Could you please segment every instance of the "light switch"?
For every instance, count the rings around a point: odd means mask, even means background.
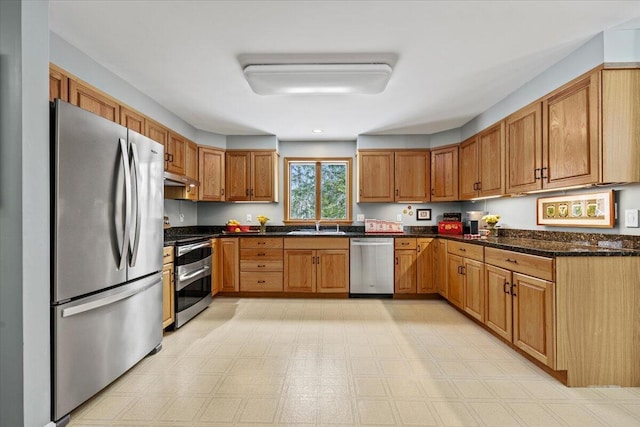
[[[626,209],[625,212],[625,227],[628,228],[638,228],[639,226],[638,210],[636,209]]]
[[[246,216],[246,220],[247,222],[251,222],[252,220],[252,214],[247,214]]]
[[[357,221],[360,222],[364,222],[365,220],[365,215],[363,214],[357,214]]]
[[[396,221],[402,221],[402,214],[397,214]]]

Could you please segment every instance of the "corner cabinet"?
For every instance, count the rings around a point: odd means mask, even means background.
[[[225,184],[227,201],[254,201],[277,202],[278,155],[274,150],[256,151],[240,151],[228,150],[226,154],[225,169],[226,175]]]
[[[430,200],[430,150],[397,150],[393,151],[359,150],[357,155],[358,161],[358,202],[422,202]]]
[[[200,146],[198,149],[198,160],[199,164],[198,171],[198,178],[200,183],[199,190],[198,199],[204,201],[225,201],[225,153],[223,150]]]
[[[458,165],[459,145],[454,145],[431,150],[431,201],[455,201],[459,199],[458,177]]]
[[[302,238],[284,238],[284,292],[321,293],[349,293],[349,239],[338,237],[308,237]]]

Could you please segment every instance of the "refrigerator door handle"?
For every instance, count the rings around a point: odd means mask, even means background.
[[[61,314],[63,318],[68,317],[93,310],[102,307],[109,305],[133,296],[144,291],[157,284],[157,281],[153,281],[140,288],[129,290],[100,299],[76,306],[64,309],[63,309]]]
[[[127,252],[129,244],[131,223],[130,225],[131,209],[131,176],[127,146],[126,142],[123,138],[119,138],[119,143],[122,157],[125,179],[124,178],[125,188],[125,222],[121,254],[118,270],[125,268],[125,262],[127,258]]]
[[[139,168],[139,157],[136,144],[132,142],[131,145],[132,149],[133,167],[135,175],[135,184],[136,188],[135,197],[135,208],[136,212],[135,225],[135,237],[132,243],[131,252],[132,255],[130,264],[132,267],[136,265],[140,239],[141,221],[141,217],[138,192],[139,192],[141,187],[140,183]]]

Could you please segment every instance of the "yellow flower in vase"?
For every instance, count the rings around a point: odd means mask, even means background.
[[[482,219],[487,224],[489,232],[488,232],[487,236],[496,234],[495,233],[495,229],[496,225],[500,219],[500,215],[495,215],[490,214],[483,216]]]
[[[260,231],[261,233],[265,233],[266,231],[266,224],[269,220],[269,218],[263,215],[258,215],[257,218],[260,224]]]

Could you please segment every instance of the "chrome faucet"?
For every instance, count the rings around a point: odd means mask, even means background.
[[[315,223],[316,232],[319,232],[320,230],[320,220],[317,220]]]

